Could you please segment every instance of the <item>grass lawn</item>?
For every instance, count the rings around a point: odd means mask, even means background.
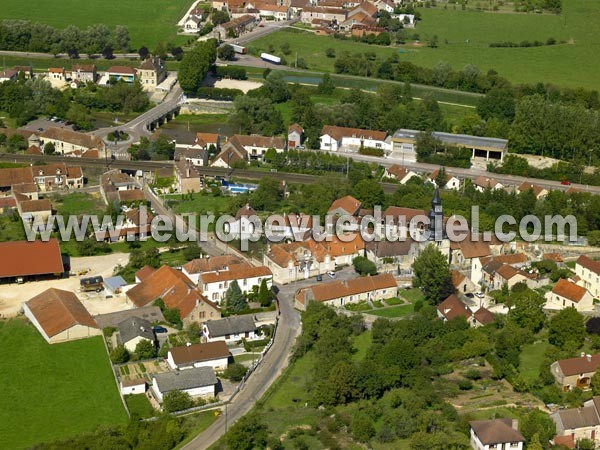
[[[368,350],[372,342],[372,335],[370,331],[366,331],[361,334],[355,337],[353,346],[356,351],[352,356],[353,361],[359,361],[363,360],[366,356]]]
[[[422,292],[421,292],[419,288],[410,288],[412,289],[404,290],[400,290],[399,292],[401,297],[412,303],[414,303],[419,300],[424,300],[424,296]]]
[[[130,395],[124,396],[131,415],[135,414],[142,418],[147,418],[151,417],[155,415],[155,411],[145,394],[139,394],[135,395]]]
[[[0,383],[4,390],[0,415],[0,434],[3,448],[17,449],[29,447],[37,443],[63,439],[83,432],[92,431],[99,426],[127,423],[127,416],[121,403],[105,350],[100,336],[66,343],[49,345],[29,323],[21,320],[12,320],[7,322],[0,322],[0,340],[3,345],[5,363],[0,374]]]
[[[520,357],[519,371],[525,380],[531,383],[537,379],[539,375],[539,371],[544,355],[550,344],[546,341],[542,341],[527,345],[523,347]]]
[[[25,240],[26,237],[24,229],[23,224],[19,218],[15,220],[7,215],[2,215],[4,216],[0,216],[0,242],[21,240]]]
[[[124,2],[116,2],[109,0],[102,0],[82,3],[75,0],[63,0],[57,3],[38,0],[31,0],[25,8],[21,0],[3,0],[0,15],[0,19],[28,19],[34,22],[42,22],[62,29],[73,24],[81,28],[100,23],[105,24],[113,32],[115,25],[126,25],[129,30],[131,38],[131,48],[138,48],[145,44],[151,51],[158,42],[186,42],[188,37],[177,37],[178,28],[176,24],[191,5],[193,0],[173,0],[166,2],[159,0],[152,0]]]
[[[214,422],[218,416],[217,411],[206,411],[185,416],[184,421],[187,438],[182,441],[175,449],[181,449],[194,438],[209,427]]]
[[[51,196],[52,205],[58,214],[65,216],[74,215],[80,216],[85,214],[89,215],[102,214],[106,211],[106,207],[102,199],[99,194],[95,195],[81,192],[77,192],[61,196],[59,195]]]
[[[387,318],[392,318],[403,317],[413,312],[415,307],[411,304],[409,305],[404,305],[394,306],[387,308],[383,308],[381,309],[368,311],[368,314],[374,315]]]
[[[182,194],[164,195],[165,200],[173,203],[173,208],[176,213],[189,213],[204,214],[210,212],[214,213],[216,216],[225,211],[229,198],[224,196],[214,196],[210,194],[194,193],[192,196],[186,195],[184,200],[182,200]]]
[[[421,8],[422,20],[413,32],[419,34],[422,43],[426,43],[434,35],[438,37],[438,47],[406,45],[402,48],[382,47],[324,36],[317,36],[309,32],[284,30],[276,32],[252,42],[249,46],[253,54],[268,50],[271,45],[275,54],[281,54],[281,45],[288,41],[293,56],[298,51],[298,58],[304,58],[310,70],[333,71],[334,58],[326,58],[325,51],[328,47],[335,48],[337,54],[344,52],[372,52],[383,58],[398,53],[401,60],[409,61],[422,66],[433,67],[440,62],[448,62],[457,70],[471,63],[484,72],[494,68],[498,73],[514,82],[552,82],[559,85],[597,89],[597,73],[600,68],[600,60],[594,57],[600,41],[600,4],[591,0],[563,0],[563,14],[523,14],[479,12],[471,10],[463,11],[459,8],[444,10],[442,4],[435,8]],[[550,37],[568,42],[564,44],[531,48],[490,48],[489,43],[503,41],[520,42],[526,40],[546,41]]]
[[[260,353],[244,353],[246,354],[236,355],[234,358],[234,362],[239,363],[247,362],[256,360],[260,358]]]

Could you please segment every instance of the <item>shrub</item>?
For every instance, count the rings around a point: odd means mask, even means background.
[[[128,361],[130,357],[130,355],[127,349],[121,344],[116,347],[111,351],[110,356],[111,361],[115,364],[120,364],[124,363]]]
[[[229,365],[223,374],[224,377],[234,382],[238,382],[242,380],[246,373],[248,369],[241,364],[237,363],[232,363],[234,364]]]
[[[180,391],[175,390],[167,393],[164,398],[163,403],[163,407],[166,412],[173,412],[188,409],[194,406],[194,402],[188,393]]]
[[[465,380],[467,379],[463,380],[460,380],[458,384],[459,389],[464,391],[469,390],[471,390],[473,387],[473,383],[469,380]]]
[[[472,380],[478,380],[482,378],[482,375],[480,371],[472,368],[472,369],[467,370],[464,375],[467,379]]]

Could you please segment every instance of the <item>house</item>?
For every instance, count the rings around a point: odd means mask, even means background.
[[[199,280],[200,274],[204,272],[212,272],[218,270],[223,270],[232,265],[243,263],[243,260],[236,256],[232,255],[222,255],[218,256],[211,256],[198,258],[188,262],[182,266],[182,273],[188,277],[194,284],[198,284]]]
[[[492,178],[490,178],[483,176],[478,176],[473,180],[472,184],[475,189],[480,192],[484,192],[487,189],[493,190],[502,189],[504,186],[496,180]]]
[[[23,222],[34,224],[42,228],[52,214],[52,207],[49,199],[41,199],[31,200],[24,196],[18,194],[14,194],[18,212]]]
[[[201,189],[201,182],[199,173],[192,163],[184,159],[179,160],[174,163],[175,182],[178,192],[183,193],[188,193],[199,192]]]
[[[311,6],[303,6],[300,16],[301,22],[311,24],[315,19],[322,20],[329,22],[340,23],[346,20],[347,12],[338,8]]]
[[[347,195],[334,201],[328,210],[328,214],[334,216],[340,216],[344,215],[353,216],[358,216],[362,206],[362,203],[351,195]]]
[[[419,177],[416,173],[397,164],[393,164],[392,166],[388,167],[384,170],[383,178],[387,178],[392,179],[397,181],[403,185],[407,183],[410,179],[414,177]]]
[[[545,296],[546,300],[545,309],[560,310],[570,306],[580,311],[592,311],[594,308],[593,297],[587,289],[565,279],[561,278],[558,281],[550,292],[547,292]]]
[[[277,244],[272,245],[264,256],[264,264],[273,272],[273,280],[278,283],[283,284],[291,282],[300,279],[306,279],[335,269],[335,262],[328,252],[325,243],[318,242],[311,240],[300,242],[296,242]]]
[[[215,158],[211,164],[211,166],[227,168],[232,168],[237,163],[249,160],[248,159],[248,154],[244,148],[240,146],[241,148],[233,144],[229,145],[231,140],[224,144],[221,151]]]
[[[397,296],[397,284],[393,275],[389,274],[378,275],[314,285],[297,290],[294,299],[296,309],[305,310],[309,302],[314,301],[319,302],[336,307],[342,307],[347,304],[357,303],[363,301],[373,301],[391,298]]]
[[[548,195],[549,191],[547,189],[533,183],[527,182],[523,182],[517,189],[517,193],[523,193],[532,190],[536,198],[536,199],[540,199]]]
[[[178,309],[184,324],[186,325],[192,322],[200,322],[212,318],[219,318],[221,314],[217,306],[206,298],[188,278],[181,272],[169,266],[163,266],[151,272],[145,270],[143,280],[138,284],[126,292],[126,299],[137,307],[146,306],[160,298],[168,308]],[[137,271],[136,277],[142,276],[141,271]]]
[[[206,343],[192,344],[170,348],[168,352],[167,361],[170,368],[174,370],[180,370],[189,369],[195,367],[210,367],[215,370],[226,370],[230,353],[224,340]]]
[[[32,66],[18,65],[13,67],[13,70],[17,71],[18,75],[23,74],[24,79],[32,79],[33,77],[33,70]]]
[[[265,224],[265,233],[269,238],[269,240],[279,242],[287,239],[292,240],[303,240],[309,236],[313,226],[312,216],[301,214],[284,214],[280,216],[275,215],[269,216]]]
[[[103,173],[100,177],[100,191],[106,204],[112,204],[116,202],[121,202],[125,204],[131,204],[145,201],[144,194],[137,180],[133,177],[116,169]]]
[[[48,68],[48,72],[47,77],[48,80],[54,88],[61,88],[66,85],[66,72],[64,68],[54,68],[50,67],[52,68]]]
[[[218,381],[213,369],[209,367],[200,367],[182,371],[159,373],[153,375],[151,389],[153,395],[158,402],[162,403],[166,394],[173,391],[179,391],[187,393],[193,398],[213,398],[216,394],[216,386]]]
[[[207,166],[209,163],[209,151],[195,146],[190,146],[188,147],[176,147],[174,154],[174,161],[180,161],[182,160],[194,166]]]
[[[380,241],[374,241],[366,243],[366,256],[370,261],[374,262],[379,269],[386,272],[396,271],[401,268],[408,269],[412,264],[416,256],[420,253],[419,244],[411,239],[406,240]]]
[[[0,169],[0,191],[6,191],[11,190],[15,193],[26,194],[31,199],[38,200],[37,191],[49,191],[55,188],[81,188],[84,184],[84,179],[81,167],[69,166],[63,163],[54,163],[44,165],[19,168],[10,168]],[[35,199],[29,194],[36,193]]]
[[[218,320],[210,320],[204,323],[203,328],[203,335],[209,343],[219,341],[223,341],[228,344],[237,342],[243,339],[249,340],[253,340],[259,337],[258,331],[254,319],[251,315],[242,315],[240,316],[231,316]]]
[[[78,132],[63,128],[52,127],[45,130],[39,136],[41,143],[41,147],[49,143],[54,144],[56,154],[68,155],[78,150],[84,152],[91,149],[95,149],[103,151],[105,148],[105,144],[101,138],[87,134]]]
[[[387,132],[383,131],[369,130],[325,125],[321,131],[320,142],[320,149],[330,151],[356,151],[363,147],[379,149],[385,151],[391,151],[391,145],[389,141]]]
[[[221,304],[229,287],[233,281],[237,281],[242,292],[250,292],[254,286],[259,287],[264,279],[269,289],[271,288],[273,276],[271,270],[265,266],[253,266],[247,263],[228,266],[223,270],[217,270],[210,272],[204,272],[200,274],[198,285],[200,289],[206,297],[217,304]]]
[[[395,7],[395,3],[391,0],[376,0],[378,1],[374,2],[375,5],[379,11],[383,10],[391,14],[394,13]]]
[[[580,280],[576,283],[585,288],[596,298],[600,297],[600,262],[592,259],[584,255],[580,255],[576,262],[575,271]]]
[[[518,429],[518,421],[506,418],[483,420],[470,421],[470,442],[472,450],[510,450],[522,450],[524,445],[525,439]]]
[[[104,84],[108,84],[111,80],[116,82],[119,81],[123,81],[127,83],[134,83],[136,76],[136,69],[128,66],[112,66],[107,69],[103,78]]]
[[[295,123],[288,127],[288,149],[294,149],[302,145],[304,133],[304,130],[299,124]]]
[[[145,319],[152,323],[157,323],[164,322],[165,319],[159,307],[155,306],[147,306],[138,308],[102,314],[94,316],[94,318],[100,328],[103,329],[107,327],[112,327],[117,328],[118,324],[126,319],[136,317]]]
[[[217,25],[214,29],[214,31],[219,40],[224,40],[230,37],[237,37],[243,33],[251,30],[255,27],[257,20],[254,15],[246,14],[222,24]]]
[[[450,244],[450,264],[462,269],[468,269],[472,268],[476,260],[480,260],[482,258],[491,256],[492,251],[488,242],[477,240],[472,240],[469,236],[467,238],[461,241],[452,241]]]
[[[477,289],[477,285],[470,280],[467,276],[460,272],[456,270],[451,270],[452,278],[452,283],[458,293],[459,292],[464,293],[473,291]]]
[[[16,70],[10,69],[6,69],[1,71],[0,72],[0,83],[7,82],[16,82],[18,79],[18,73]]]
[[[492,313],[484,307],[480,307],[477,311],[473,312],[473,310],[463,303],[457,295],[452,294],[437,306],[437,316],[445,322],[452,320],[458,317],[463,317],[471,327],[477,327],[483,326],[493,322],[494,318]]]
[[[97,67],[93,64],[73,64],[70,74],[71,81],[76,81],[84,83],[90,82],[93,83],[97,80]]]
[[[51,344],[68,341],[100,335],[102,333],[96,322],[73,292],[50,288],[32,298],[23,304],[23,310],[24,314],[38,330],[47,342]]]
[[[576,442],[583,439],[591,440],[595,444],[596,448],[600,445],[600,397],[594,396],[591,400],[585,401],[583,407],[559,410],[550,414],[550,418],[555,422],[557,434],[552,440],[555,445],[564,445],[570,448],[576,448]]]
[[[146,340],[150,342],[154,345],[156,340],[152,325],[148,320],[134,316],[126,319],[119,323],[117,327],[119,332],[120,341],[130,353],[135,352],[137,346],[141,341]]]
[[[187,33],[198,33],[202,27],[201,28],[202,17],[200,16],[201,17],[192,15],[188,16],[183,25],[184,31]]]
[[[0,281],[9,281],[31,279],[33,280],[54,277],[60,277],[65,271],[58,240],[51,238],[47,242],[39,241],[13,241],[0,243]]]
[[[440,175],[440,169],[437,169],[428,176],[427,180],[436,187],[443,189],[452,190],[456,190],[460,189],[460,181],[457,177],[450,174],[444,171],[444,184],[438,187],[438,179]]]
[[[210,133],[198,132],[194,141],[192,148],[196,148],[197,147],[204,150],[210,150],[213,146],[215,151],[220,151],[220,135],[216,133]]]
[[[241,154],[245,152],[247,156],[246,159],[255,160],[263,160],[266,153],[269,149],[273,149],[278,153],[285,151],[285,140],[278,137],[269,137],[257,135],[233,135],[223,147],[222,146],[223,151],[227,150],[233,147]]]
[[[511,289],[516,283],[525,283],[529,287],[533,289],[540,287],[540,283],[545,280],[538,278],[537,273],[522,271],[521,267],[525,266],[528,260],[527,256],[522,253],[517,253],[488,257],[478,258],[482,267],[479,271],[479,266],[472,266],[472,281],[479,277],[479,282],[492,290],[501,289],[505,283]],[[475,271],[480,272],[474,276]]]
[[[257,1],[252,3],[255,9],[259,11],[259,16],[262,18],[272,18],[277,21],[289,20],[290,16],[290,11],[288,7],[283,5],[275,4],[269,2]]]
[[[138,378],[129,380],[125,380],[121,379],[119,382],[120,391],[122,395],[128,395],[143,394],[146,392],[147,384],[145,380]]]
[[[584,390],[590,388],[591,377],[592,377],[600,365],[600,354],[586,354],[582,353],[580,357],[559,360],[552,363],[550,369],[556,381],[562,388],[565,392],[576,387]]]
[[[225,233],[231,234],[241,239],[247,239],[256,234],[257,232],[260,233],[260,226],[257,231],[256,227],[259,223],[257,212],[248,204],[246,204],[236,211],[235,220],[225,224],[224,229]]]
[[[167,76],[167,72],[163,61],[158,57],[147,57],[140,65],[136,72],[143,89],[146,91],[151,91],[155,90],[157,86],[165,80]]]

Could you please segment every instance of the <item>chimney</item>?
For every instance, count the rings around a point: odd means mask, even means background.
[[[586,354],[586,358],[588,362],[591,362],[591,359],[592,355],[590,354]]]
[[[518,431],[518,420],[516,419],[512,419],[512,427],[513,429]]]
[[[188,347],[192,345],[190,342],[186,342],[186,346]]]
[[[580,355],[581,358],[585,357],[586,353],[585,355],[585,352],[581,352]]]

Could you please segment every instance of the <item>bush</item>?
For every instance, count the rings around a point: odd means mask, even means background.
[[[117,328],[113,327],[107,327],[103,328],[103,334],[106,338],[110,338],[117,330]]]
[[[469,390],[471,390],[473,387],[473,383],[469,380],[465,380],[467,379],[463,380],[460,380],[458,384],[459,389],[464,391]]]
[[[366,147],[362,147],[359,149],[359,153],[363,155],[375,156],[380,157],[384,156],[384,150],[382,149]]]
[[[466,371],[464,375],[467,379],[472,380],[478,380],[482,378],[482,375],[480,371],[476,369],[470,369]]]
[[[220,88],[204,87],[200,87],[197,91],[197,95],[199,98],[221,100],[232,100],[239,96],[243,95],[242,91],[238,89]]]
[[[228,78],[242,80],[247,80],[247,74],[246,69],[242,67],[232,66],[217,66],[214,72],[217,77],[222,78]]]
[[[377,275],[377,268],[375,264],[371,261],[365,257],[359,256],[353,259],[353,263],[355,271],[361,275]]]
[[[167,412],[173,412],[188,409],[194,406],[194,402],[188,393],[180,391],[174,390],[176,391],[171,391],[166,394],[163,400],[163,409]]]
[[[121,344],[116,347],[111,351],[110,356],[111,361],[115,364],[120,364],[124,363],[128,361],[130,357],[130,355],[127,349]]]
[[[238,382],[243,379],[248,369],[241,364],[237,363],[233,363],[227,367],[223,374],[224,377],[234,382]]]

